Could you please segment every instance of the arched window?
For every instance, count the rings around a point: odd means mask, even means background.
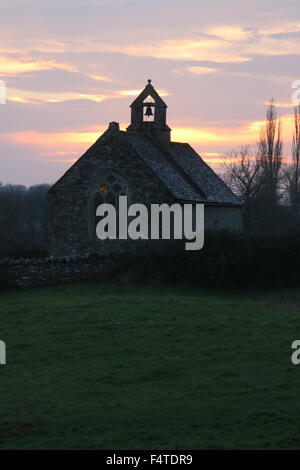
[[[90,189],[89,204],[89,233],[92,238],[96,237],[96,226],[100,218],[96,216],[96,210],[98,206],[104,203],[112,204],[118,211],[119,196],[128,196],[128,187],[126,182],[123,177],[113,170],[106,172],[94,181]]]

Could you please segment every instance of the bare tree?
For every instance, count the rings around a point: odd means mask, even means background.
[[[283,188],[287,191],[289,202],[291,208],[295,214],[299,214],[300,192],[300,104],[294,108],[294,129],[292,147],[292,163],[285,168],[283,174]]]
[[[261,170],[262,183],[264,192],[265,200],[268,204],[274,205],[278,202],[279,196],[278,192],[280,179],[280,171],[282,163],[282,152],[283,146],[281,134],[281,121],[277,113],[275,101],[272,99],[268,108],[267,111],[265,127],[261,133],[258,145]]]
[[[256,149],[248,145],[245,145],[236,150],[232,150],[227,156],[225,162],[225,174],[224,178],[226,182],[235,193],[245,202],[246,206],[250,205],[252,201],[256,198],[260,190],[262,184],[261,177],[261,164]]]

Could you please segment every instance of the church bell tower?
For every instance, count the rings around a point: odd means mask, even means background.
[[[167,148],[170,143],[170,136],[171,130],[166,122],[166,114],[167,106],[152,85],[150,78],[145,88],[137,98],[133,102],[131,105],[131,123],[127,128],[127,132],[146,135],[153,137],[158,143]]]

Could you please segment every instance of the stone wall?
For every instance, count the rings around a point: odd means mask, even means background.
[[[101,258],[97,255],[93,256],[77,258],[53,258],[13,260],[1,261],[0,266],[0,289],[19,288],[50,285],[85,280],[104,280],[113,277],[116,273],[118,264],[117,259],[109,258]]]

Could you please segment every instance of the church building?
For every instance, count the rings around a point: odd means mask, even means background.
[[[149,81],[146,87],[131,105],[131,122],[125,131],[120,130],[117,122],[110,123],[108,128],[98,139],[66,172],[51,188],[48,194],[49,206],[49,239],[51,256],[79,256],[95,253],[105,254],[125,250],[134,243],[138,244],[141,240],[99,240],[96,235],[96,208],[102,203],[111,203],[117,207],[119,196],[124,195],[128,196],[128,204],[140,203],[148,206],[155,203],[204,204],[205,210],[205,230],[229,230],[240,231],[242,227],[242,204],[223,181],[207,164],[188,143],[171,142],[171,130],[166,121],[167,106]]]

